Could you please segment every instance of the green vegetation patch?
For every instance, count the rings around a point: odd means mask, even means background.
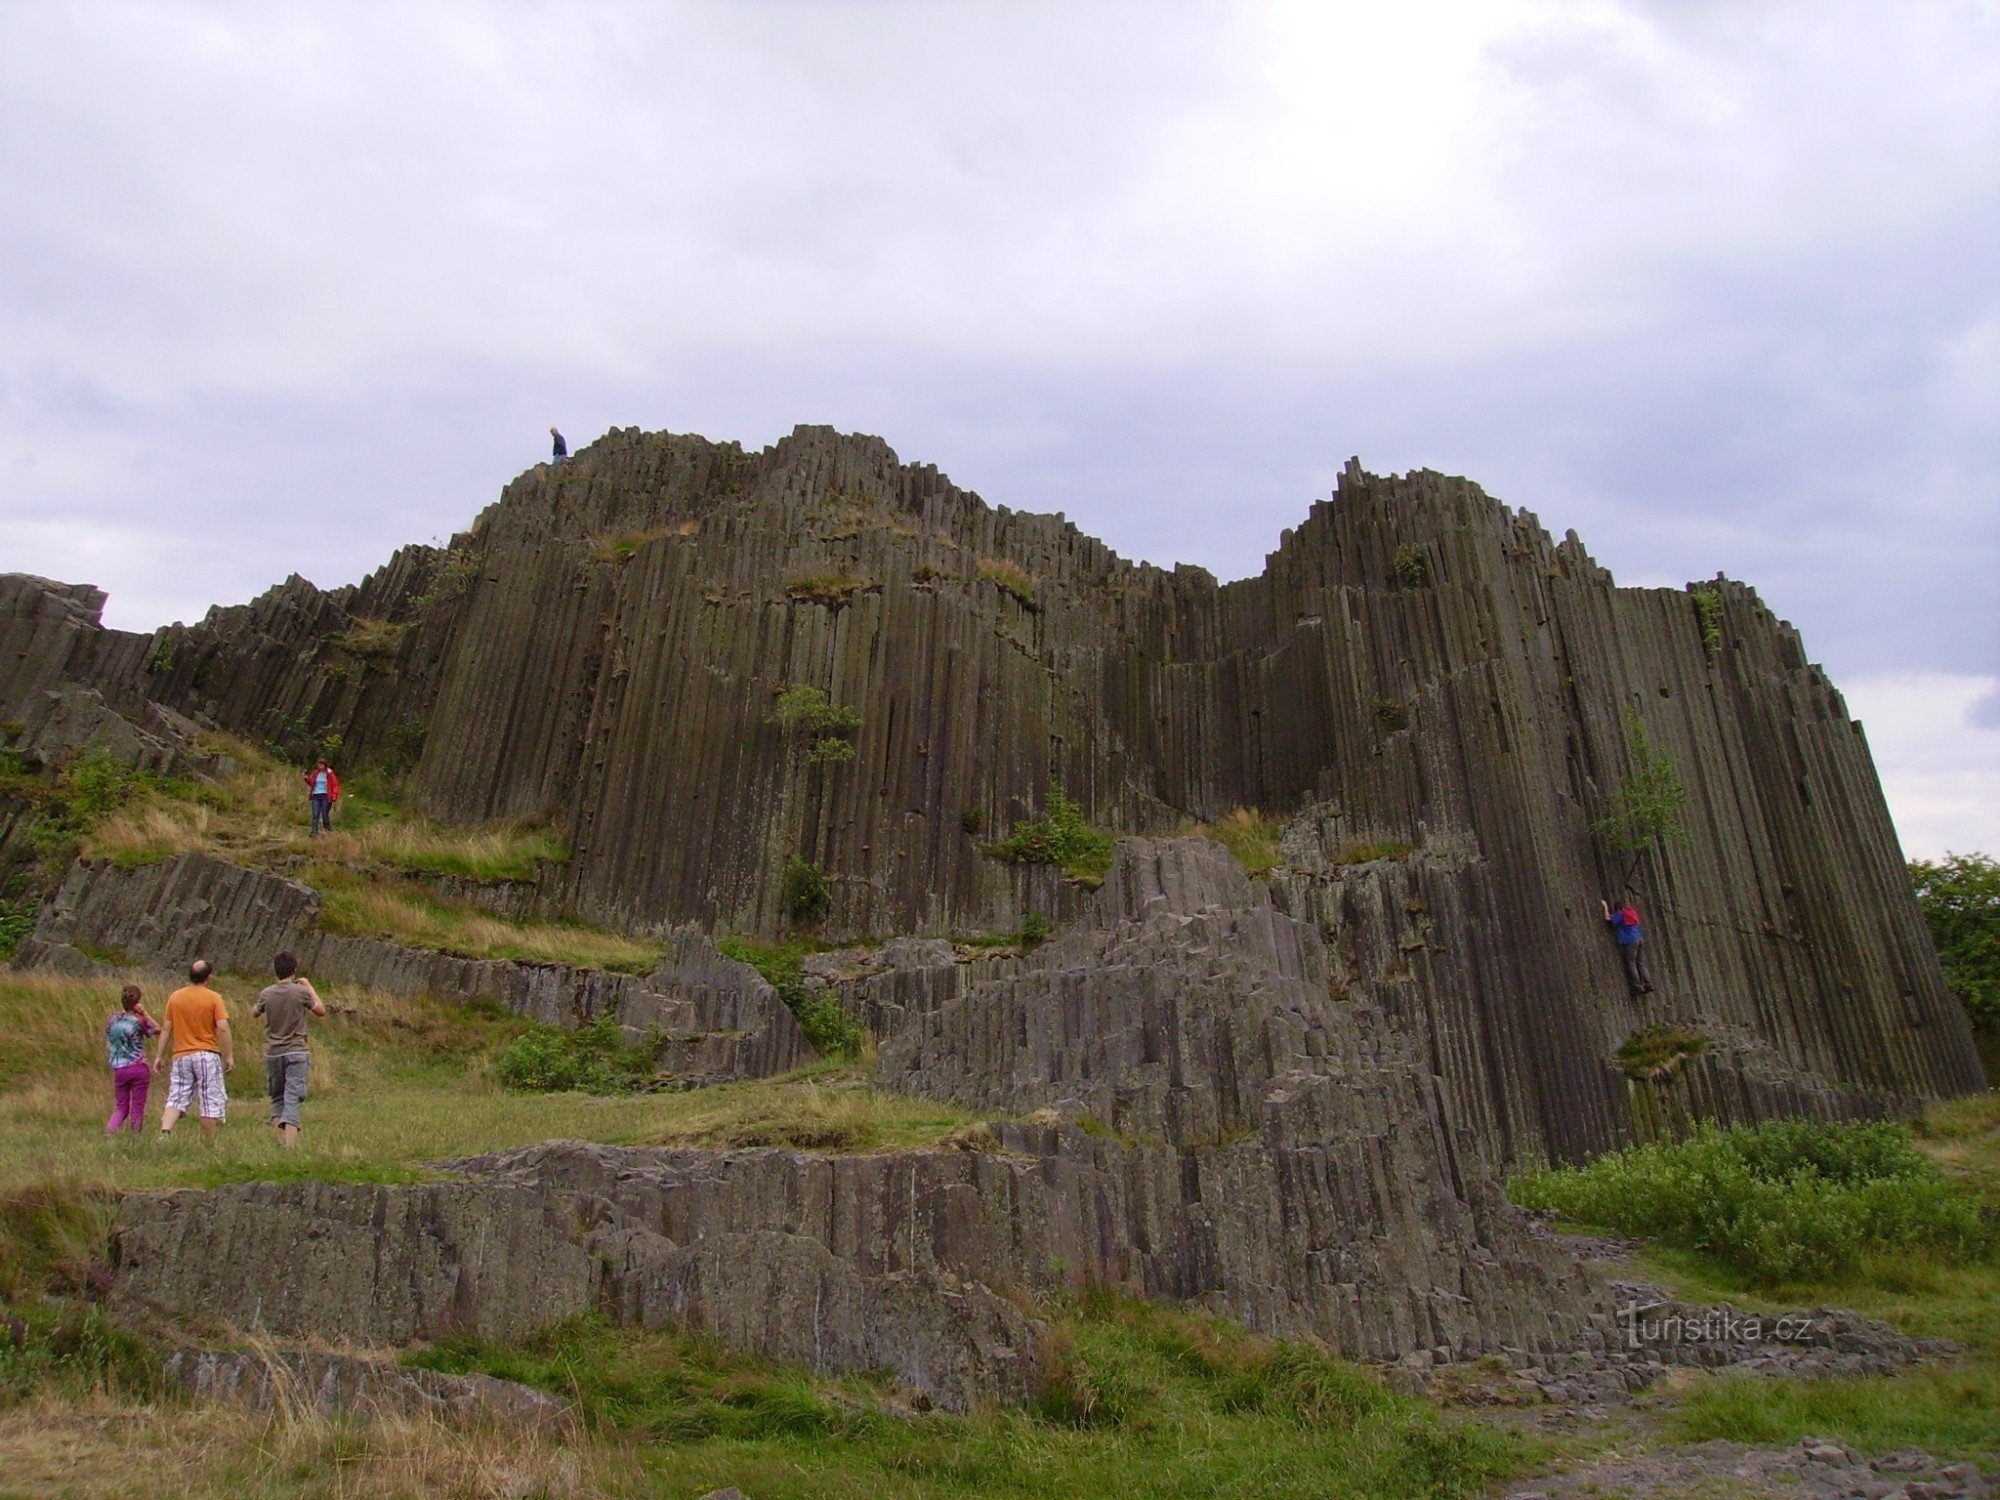
[[[1423,588],[1431,582],[1431,571],[1428,556],[1417,543],[1406,541],[1399,545],[1391,560],[1391,572],[1396,581],[1406,588]]]
[[[1886,1252],[1923,1252],[1948,1262],[1990,1259],[1995,1247],[1995,1225],[1982,1216],[1976,1195],[1947,1176],[1902,1127],[1885,1122],[1835,1125],[1786,1120],[1753,1127],[1702,1125],[1685,1142],[1638,1146],[1603,1156],[1586,1166],[1527,1173],[1509,1184],[1510,1196],[1523,1207],[1709,1254],[1767,1286],[1802,1277],[1822,1279],[1852,1272],[1865,1257]]]
[[[1912,861],[1908,868],[1919,906],[1931,931],[1949,985],[1976,1024],[1988,1029],[2000,1028],[2000,864],[1988,855],[1976,854],[1948,854],[1941,862]]]
[[[1621,1070],[1628,1078],[1657,1080],[1672,1075],[1687,1059],[1706,1053],[1710,1039],[1700,1034],[1665,1025],[1654,1025],[1634,1032],[1621,1045],[1616,1055]]]
[[[1690,795],[1670,759],[1654,746],[1637,711],[1627,707],[1624,716],[1624,740],[1630,768],[1617,792],[1608,801],[1606,814],[1590,825],[1590,832],[1609,849],[1631,857],[1623,879],[1629,880],[1640,859],[1648,852],[1660,850],[1689,836],[1684,818]]]
[[[1446,1421],[1424,1402],[1387,1391],[1375,1376],[1302,1346],[1273,1343],[1225,1322],[1097,1292],[1050,1310],[1046,1391],[1032,1408],[956,1415],[899,1405],[888,1379],[831,1381],[727,1354],[697,1335],[620,1329],[581,1318],[513,1347],[457,1337],[408,1358],[425,1369],[496,1375],[561,1394],[576,1403],[593,1438],[640,1445],[646,1466],[687,1494],[728,1483],[758,1496],[1027,1497],[1115,1494],[1136,1497],[1343,1496],[1450,1497],[1471,1495],[1527,1466],[1541,1445],[1482,1423]]]
[[[1692,1444],[1717,1439],[1756,1445],[1793,1445],[1808,1437],[1838,1441],[1874,1455],[1918,1446],[1942,1458],[1993,1461],[2000,1456],[2000,1428],[1993,1416],[2000,1408],[2000,1366],[1990,1361],[1908,1372],[1892,1380],[1863,1378],[1812,1379],[1726,1376],[1697,1385],[1670,1415],[1678,1439]]]
[[[1343,844],[1333,862],[1340,866],[1358,865],[1383,860],[1404,858],[1414,852],[1413,846],[1402,841],[1355,839]]]
[[[1238,808],[1216,822],[1196,824],[1189,831],[1193,836],[1204,837],[1222,844],[1251,876],[1264,876],[1281,861],[1276,841],[1283,829],[1279,821],[1254,808]]]
[[[795,855],[787,864],[781,876],[780,902],[786,916],[794,922],[809,925],[816,923],[826,914],[831,902],[831,886],[826,872],[817,865]]]
[[[975,563],[975,578],[992,583],[1026,609],[1033,613],[1038,609],[1036,580],[1022,567],[1010,559],[982,558]]]
[[[1008,838],[982,846],[988,855],[1010,862],[1059,866],[1071,880],[1093,889],[1101,885],[1114,857],[1115,835],[1088,823],[1080,806],[1070,800],[1059,786],[1051,786],[1042,818],[1017,821]]]
[[[827,691],[810,685],[794,685],[779,695],[773,716],[787,734],[793,736],[806,764],[837,764],[854,759],[858,749],[849,736],[861,726],[862,718],[857,709],[833,703]]]
[[[444,899],[417,883],[391,878],[374,878],[337,865],[310,866],[299,876],[321,894],[320,927],[347,936],[372,937],[472,958],[533,961],[633,973],[647,973],[665,954],[660,946],[574,922],[501,919],[474,907]]]
[[[628,1045],[615,1016],[607,1011],[589,1023],[568,1031],[537,1021],[504,1048],[495,1065],[495,1074],[503,1086],[521,1092],[555,1093],[578,1092],[597,1095],[629,1094],[645,1088],[658,1078],[654,1047]]]
[[[1720,650],[1723,643],[1722,624],[1724,606],[1720,590],[1709,586],[1697,586],[1690,590],[1704,647],[1711,654]]]
[[[846,1015],[835,998],[824,989],[814,990],[805,980],[801,962],[810,953],[827,951],[825,944],[800,939],[765,945],[742,937],[721,938],[717,948],[726,956],[751,965],[769,982],[793,1013],[809,1044],[823,1057],[848,1060],[859,1056],[866,1040],[862,1029]]]
[[[393,659],[400,650],[409,628],[407,624],[374,618],[358,618],[350,629],[333,637],[331,643],[349,654],[383,666]]]
[[[813,603],[835,611],[842,608],[864,593],[879,592],[881,585],[870,578],[848,575],[806,576],[794,579],[787,585],[786,593],[794,600]]]

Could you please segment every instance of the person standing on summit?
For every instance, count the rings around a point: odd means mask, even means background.
[[[549,430],[552,440],[552,462],[562,462],[568,455],[566,442],[560,431],[552,425]]]

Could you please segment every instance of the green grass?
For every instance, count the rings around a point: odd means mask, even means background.
[[[1525,1173],[1508,1185],[1511,1198],[1523,1207],[1555,1212],[1579,1222],[1710,1254],[1763,1284],[1842,1277],[1871,1255],[1920,1253],[1950,1264],[1991,1260],[1997,1235],[1973,1191],[1952,1179],[1918,1147],[1904,1127],[1888,1123],[1829,1125],[1806,1121],[1782,1121],[1755,1127],[1701,1125],[1686,1141],[1638,1146],[1602,1156],[1584,1167]]]
[[[157,863],[183,852],[198,852],[255,868],[290,874],[304,861],[345,865],[350,869],[458,876],[481,881],[528,881],[537,878],[544,864],[566,861],[570,852],[559,834],[538,824],[503,822],[451,828],[411,814],[399,807],[389,786],[361,773],[345,782],[331,836],[309,838],[307,804],[299,769],[234,740],[217,745],[242,763],[237,773],[219,784],[155,783],[138,787],[120,804],[93,821],[81,838],[82,853],[129,868]]]
[[[498,1375],[561,1393],[576,1402],[597,1441],[627,1443],[641,1473],[690,1496],[730,1483],[760,1497],[853,1496],[1460,1496],[1518,1471],[1540,1451],[1535,1443],[1479,1423],[1448,1423],[1419,1401],[1391,1393],[1371,1374],[1303,1347],[1264,1340],[1222,1321],[1098,1294],[1052,1312],[1049,1389],[1032,1408],[961,1415],[914,1411],[885,1402],[886,1385],[859,1378],[836,1382],[726,1354],[698,1335],[616,1329],[581,1319],[514,1347],[451,1339],[412,1359],[427,1368]]]
[[[1185,831],[1188,835],[1208,838],[1221,843],[1252,877],[1263,876],[1280,862],[1277,840],[1282,830],[1281,822],[1253,808],[1238,808],[1213,824],[1195,824]]]
[[[1873,1455],[1917,1446],[1941,1457],[2000,1463],[2000,1273],[1993,1258],[1958,1259],[1922,1248],[1857,1251],[1838,1275],[1763,1277],[1697,1250],[1654,1244],[1637,1257],[1636,1274],[1695,1304],[1728,1302],[1752,1312],[1776,1313],[1817,1306],[1843,1307],[1886,1322],[1915,1337],[1953,1339],[1964,1351],[1960,1358],[1917,1367],[1893,1376],[1813,1380],[1721,1374],[1699,1377],[1671,1398],[1664,1415],[1668,1433],[1678,1441],[1728,1440],[1759,1445],[1791,1445],[1807,1437],[1832,1438]],[[1990,1221],[2000,1217],[2000,1097],[1990,1093],[1934,1106],[1916,1126],[1916,1137],[1939,1173],[1970,1195]]]
[[[100,1034],[122,983],[0,973],[0,1195],[30,1192],[84,1199],[126,1191],[256,1180],[410,1180],[433,1161],[567,1137],[622,1145],[779,1142],[837,1151],[918,1147],[969,1129],[973,1117],[952,1108],[866,1088],[856,1068],[822,1065],[785,1078],[612,1098],[577,1093],[527,1094],[507,1090],[495,1075],[498,1057],[529,1023],[503,1013],[332,985],[321,986],[334,1014],[312,1025],[314,1062],[301,1145],[287,1152],[265,1125],[260,1025],[247,1010],[262,981],[224,976],[218,986],[230,1008],[239,1062],[228,1078],[231,1116],[210,1148],[190,1126],[162,1141],[156,1132],[165,1086],[155,1080],[145,1136],[113,1140],[102,1133],[111,1093]],[[141,977],[156,1012],[165,986]]]
[[[318,925],[328,931],[350,936],[369,937],[476,958],[537,961],[634,973],[648,972],[664,955],[663,947],[573,922],[500,919],[480,909],[445,899],[413,881],[376,877],[338,865],[312,865],[298,874],[323,897]]]
[[[1655,1025],[1635,1031],[1621,1045],[1616,1055],[1621,1071],[1631,1079],[1661,1079],[1676,1071],[1684,1061],[1707,1051],[1710,1040],[1700,1034],[1669,1026]]]

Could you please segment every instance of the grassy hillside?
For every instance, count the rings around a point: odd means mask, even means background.
[[[508,1092],[494,1079],[494,1061],[527,1023],[505,1014],[330,985],[323,991],[333,1014],[313,1026],[315,1058],[301,1146],[285,1152],[266,1127],[261,1061],[262,1025],[248,1014],[262,980],[224,975],[217,984],[230,1008],[239,1062],[229,1079],[232,1117],[209,1149],[191,1126],[162,1141],[156,1133],[165,1085],[156,1079],[143,1138],[108,1140],[102,1128],[112,1101],[100,1030],[117,1003],[119,982],[0,974],[0,1193],[52,1181],[121,1190],[274,1178],[394,1179],[416,1174],[429,1161],[561,1137],[625,1144],[835,1141],[850,1151],[919,1145],[966,1127],[971,1118],[949,1107],[867,1088],[856,1068],[810,1068],[786,1077],[695,1091],[668,1091],[613,1098]],[[142,977],[154,1013],[163,1009],[167,985]]]
[[[128,1495],[139,1473],[172,1473],[174,1492],[191,1495],[697,1495],[731,1482],[758,1496],[1461,1496],[1521,1467],[1540,1450],[1532,1440],[1444,1417],[1423,1402],[1388,1392],[1373,1375],[1306,1349],[1257,1338],[1229,1323],[1102,1296],[1050,1307],[1049,1389],[1037,1409],[958,1416],[914,1410],[885,1382],[828,1380],[730,1355],[700,1337],[573,1322],[512,1348],[459,1340],[412,1356],[433,1369],[488,1372],[545,1386],[575,1400],[585,1426],[569,1439],[407,1420],[361,1426],[296,1409],[267,1417],[190,1404],[160,1384],[148,1350],[116,1329],[91,1299],[119,1193],[258,1178],[407,1178],[438,1158],[563,1136],[629,1143],[779,1144],[803,1139],[850,1149],[924,1145],[970,1126],[960,1112],[871,1090],[855,1069],[821,1068],[761,1083],[610,1099],[507,1093],[494,1081],[495,1058],[524,1025],[511,1017],[333,987],[334,1016],[315,1024],[316,1070],[302,1147],[285,1153],[263,1123],[251,979],[223,976],[242,1061],[231,1078],[232,1117],[212,1149],[189,1127],[171,1139],[109,1140],[101,1132],[110,1092],[98,1036],[118,983],[0,974],[0,1295],[22,1331],[12,1342],[0,1322],[0,1438],[7,1494]]]

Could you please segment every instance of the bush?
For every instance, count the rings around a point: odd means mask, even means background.
[[[1428,558],[1422,549],[1414,542],[1403,542],[1397,549],[1392,559],[1391,570],[1398,583],[1407,588],[1422,588],[1430,582],[1430,570]]]
[[[1767,1285],[1797,1279],[1830,1279],[1852,1272],[1864,1256],[1883,1251],[1917,1251],[1959,1261],[1991,1255],[1995,1236],[1971,1192],[1948,1179],[1899,1126],[1886,1123],[1833,1125],[1793,1120],[1755,1127],[1702,1125],[1683,1143],[1645,1145],[1608,1154],[1584,1167],[1529,1173],[1510,1183],[1510,1196],[1523,1207],[1709,1254]]]
[[[1059,787],[1051,787],[1043,818],[1016,822],[1008,839],[985,846],[987,854],[1010,862],[1059,865],[1071,879],[1090,886],[1100,885],[1110,866],[1115,842],[1113,835],[1088,824],[1080,806],[1070,801]]]
[[[815,864],[795,855],[787,865],[781,878],[781,903],[787,916],[797,923],[808,924],[818,921],[828,910],[831,900],[831,887],[826,873]]]
[[[818,946],[806,940],[765,946],[735,937],[722,939],[717,946],[725,956],[750,964],[767,980],[792,1012],[809,1044],[823,1057],[850,1060],[860,1055],[864,1040],[862,1029],[848,1017],[835,998],[823,989],[816,990],[805,982],[802,965],[803,957]]]
[[[858,729],[862,721],[859,711],[847,706],[834,704],[823,689],[799,684],[788,689],[778,697],[775,716],[778,723],[804,745],[803,758],[808,765],[828,765],[844,763],[855,758],[857,749],[848,736]]]
[[[496,1074],[504,1087],[523,1092],[580,1092],[601,1095],[630,1094],[652,1081],[657,1073],[652,1048],[627,1046],[615,1017],[608,1012],[571,1032],[538,1022],[508,1045],[496,1065]]]

